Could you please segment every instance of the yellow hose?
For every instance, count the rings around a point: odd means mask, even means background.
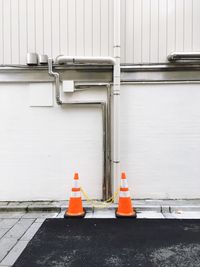
[[[113,196],[108,199],[104,201],[100,201],[92,200],[81,186],[80,189],[86,200],[86,201],[92,205],[92,207],[97,208],[107,208],[112,205],[117,197],[119,192],[119,188],[117,191],[115,191]]]

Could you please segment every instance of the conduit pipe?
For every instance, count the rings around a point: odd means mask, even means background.
[[[55,63],[60,65],[61,64],[72,64],[70,63],[77,64],[103,64],[114,65],[115,63],[115,59],[112,57],[95,57],[77,56],[68,56],[60,55],[55,59]]]
[[[167,60],[168,58],[168,61],[173,62],[180,60],[200,60],[200,52],[172,52],[169,56],[168,54]]]
[[[120,181],[120,16],[121,18],[120,9],[120,0],[115,0],[114,3],[114,45],[113,49],[115,61],[113,75],[113,82],[112,103],[112,141],[113,139],[112,148],[112,173],[113,187],[114,191],[116,191],[118,187],[118,185]]]
[[[88,101],[64,102],[62,101],[60,91],[60,77],[59,73],[53,71],[53,60],[49,58],[48,61],[48,67],[49,75],[53,76],[55,79],[56,95],[56,102],[58,105],[71,106],[75,105],[78,106],[99,105],[102,109],[102,114],[103,120],[102,118],[103,126],[103,138],[104,156],[103,171],[104,175],[103,180],[103,200],[107,199],[108,198],[112,195],[111,188],[111,136],[110,131],[111,133],[110,126],[110,104],[111,92],[110,88],[111,88],[109,83],[76,83],[75,86],[76,88],[85,87],[89,87],[102,86],[107,88],[107,102],[103,101]]]
[[[53,59],[49,58],[48,59],[48,69],[49,75],[54,77],[55,79],[55,86],[56,92],[55,96],[56,98],[56,102],[58,105],[62,105],[63,103],[60,96],[60,77],[59,73],[53,71]]]

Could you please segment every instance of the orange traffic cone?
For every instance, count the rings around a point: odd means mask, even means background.
[[[121,217],[127,217],[136,218],[136,212],[134,208],[132,206],[129,189],[128,190],[128,185],[126,177],[126,173],[124,172],[122,172],[121,177],[121,182],[119,198],[119,202],[118,207],[116,211],[116,217],[120,218]]]
[[[80,187],[79,188],[78,182],[79,178],[78,173],[75,173],[74,176],[74,184],[72,188],[71,195],[69,202],[69,206],[65,213],[64,218],[75,217],[84,217],[86,212],[85,213],[85,209],[83,209],[82,202]]]

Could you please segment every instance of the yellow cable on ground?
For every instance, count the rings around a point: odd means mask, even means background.
[[[98,201],[90,199],[88,195],[81,186],[80,189],[86,199],[86,201],[92,205],[92,207],[97,208],[107,208],[112,205],[112,204],[116,198],[119,192],[119,188],[115,193],[114,191],[114,195],[108,199],[104,201]]]

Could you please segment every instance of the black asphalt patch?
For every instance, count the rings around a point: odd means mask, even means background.
[[[81,266],[79,267],[90,266],[98,267],[107,266],[134,266],[149,267],[153,266],[164,267],[193,267],[200,266],[200,220],[150,219],[75,219],[47,219],[23,252],[13,267],[35,267],[39,266],[52,267]]]

